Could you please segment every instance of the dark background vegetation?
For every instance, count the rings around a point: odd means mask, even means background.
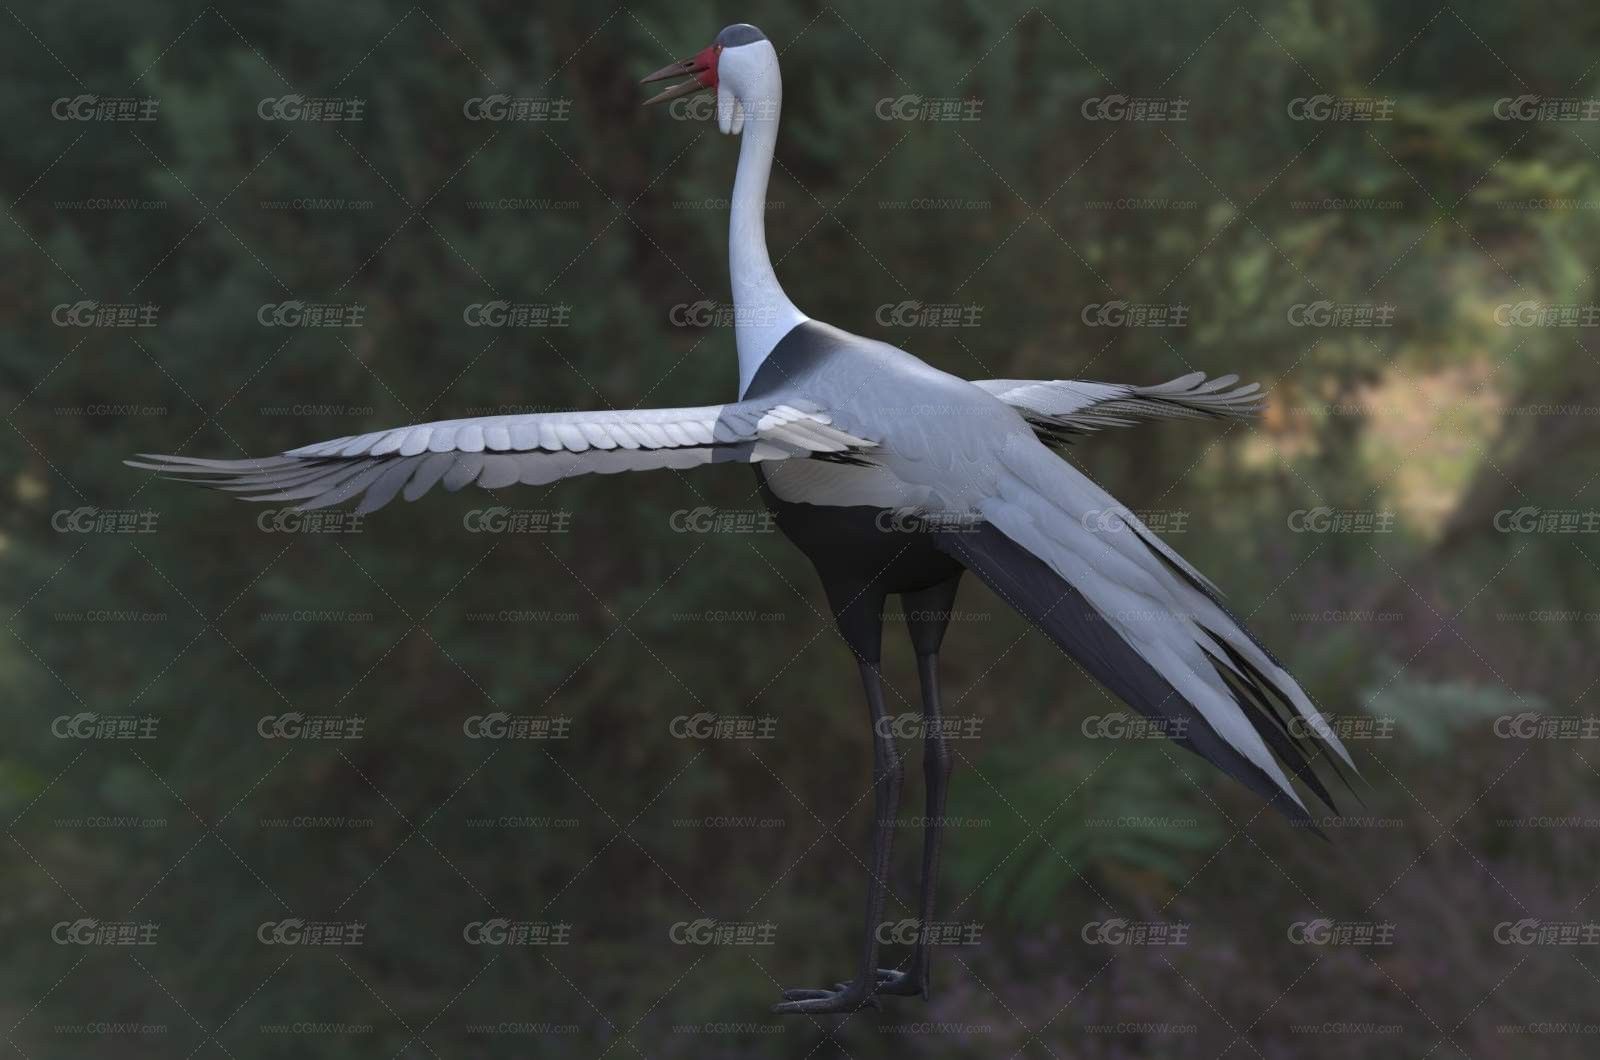
[[[1502,510],[1593,511],[1600,376],[1593,327],[1501,327],[1496,306],[1594,302],[1600,137],[1595,121],[1497,121],[1497,99],[1593,95],[1600,9],[1576,2],[1070,4],[1033,8],[973,1],[932,5],[485,4],[30,4],[0,16],[0,191],[5,608],[1,1023],[17,1056],[872,1056],[1585,1056],[1594,1038],[1550,1024],[1593,1017],[1600,986],[1594,946],[1503,946],[1497,923],[1594,917],[1594,742],[1497,738],[1499,716],[1592,711],[1600,549],[1592,533],[1498,533]],[[678,533],[673,512],[755,509],[750,473],[737,468],[572,482],[498,502],[571,513],[565,534],[468,534],[463,517],[491,502],[475,490],[387,508],[353,535],[263,533],[253,509],[120,466],[135,450],[238,457],[412,420],[494,411],[703,404],[733,395],[732,331],[677,325],[672,308],[726,298],[724,210],[737,145],[705,123],[639,110],[636,78],[747,18],[782,49],[787,111],[770,194],[769,241],[790,295],[808,312],[964,375],[1162,381],[1195,368],[1261,381],[1273,409],[1250,425],[1165,424],[1086,439],[1067,455],[1136,510],[1169,513],[1170,540],[1218,581],[1329,714],[1392,722],[1388,738],[1350,742],[1368,784],[1323,844],[1166,744],[1086,738],[1083,720],[1116,707],[979,585],[966,585],[945,659],[950,713],[982,719],[958,753],[943,909],[980,939],[939,953],[933,1005],[904,1000],[842,1020],[767,1017],[780,986],[828,984],[852,970],[867,816],[868,738],[856,679],[804,559],[775,534]],[[259,101],[292,93],[364,99],[360,123],[264,122]],[[359,329],[263,328],[259,307],[292,299],[366,306]],[[363,716],[360,741],[263,740],[258,719],[290,712]],[[571,718],[560,742],[468,740],[464,720],[497,711]],[[259,925],[291,918],[365,923],[359,947],[263,946]],[[52,102],[85,93],[159,99],[150,123],[55,121]],[[160,924],[151,947],[56,945],[52,926],[86,917]],[[566,946],[472,946],[463,926],[496,917],[571,924]],[[673,945],[670,927],[700,917],[776,924],[769,947]],[[1190,924],[1185,946],[1093,946],[1083,925],[1112,917]],[[778,719],[767,741],[674,739],[670,719],[707,711]],[[1088,121],[1083,101],[1116,93],[1189,101],[1184,123]],[[571,101],[562,122],[469,122],[463,103],[493,93]],[[154,328],[57,327],[51,310],[84,300],[159,305]],[[467,327],[465,307],[494,300],[570,306],[561,329]],[[59,739],[52,721],[82,712],[159,718],[151,741]],[[1083,307],[1115,299],[1188,308],[1183,329],[1089,327]],[[1294,327],[1290,308],[1319,300],[1394,306],[1389,328]],[[1290,925],[1319,917],[1393,925],[1383,947],[1295,945]],[[1392,100],[1385,123],[1294,121],[1290,102],[1318,94]],[[57,533],[52,516],[88,506],[158,512],[150,534]],[[882,121],[878,101],[910,95],[982,101],[970,123]],[[1393,514],[1383,534],[1292,532],[1292,514],[1319,506]],[[980,306],[975,328],[882,327],[883,305]],[[911,916],[918,830],[903,828],[889,915]],[[914,710],[916,684],[901,634],[888,630],[891,705]],[[908,740],[907,816],[921,808],[917,745]]]

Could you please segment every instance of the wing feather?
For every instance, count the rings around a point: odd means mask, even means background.
[[[1008,379],[978,380],[973,383],[1019,410],[1046,442],[1066,442],[1073,435],[1156,420],[1217,418],[1238,419],[1253,416],[1265,406],[1258,384],[1238,385],[1238,376],[1230,373],[1207,381],[1204,372],[1193,372],[1164,383],[1147,386],[1105,383],[1081,380],[1028,380]]]
[[[364,463],[357,473],[305,500],[300,506],[303,510],[312,510],[340,503],[358,496],[380,476],[387,470],[387,464],[379,462]]]
[[[373,483],[363,496],[356,510],[360,514],[376,510],[389,502],[412,476],[417,468],[418,461],[412,460],[391,461],[385,465],[386,469]]]
[[[431,453],[423,457],[413,477],[405,487],[402,494],[407,501],[415,501],[438,483],[455,459],[454,453]]]
[[[826,410],[796,396],[705,407],[500,416],[431,422],[336,438],[265,457],[235,460],[145,454],[127,464],[260,501],[293,502],[306,510],[357,499],[359,512],[377,510],[398,495],[414,501],[438,484],[453,492],[473,483],[492,490],[516,484],[541,485],[579,474],[690,467],[730,461],[749,462],[869,452],[878,442],[840,428]]]

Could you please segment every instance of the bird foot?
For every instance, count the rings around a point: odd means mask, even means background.
[[[876,994],[915,997],[919,996],[926,1000],[929,996],[928,984],[918,969],[903,970],[879,968],[877,972]]]
[[[870,992],[858,982],[849,984],[839,983],[832,990],[804,988],[787,989],[782,992],[784,1001],[772,1006],[771,1011],[776,1014],[813,1014],[854,1012],[866,1007],[881,1008],[874,989]]]
[[[927,989],[918,972],[879,967],[876,971],[875,983],[870,992],[856,983],[838,983],[831,989],[798,988],[783,990],[784,1002],[774,1005],[771,1011],[778,1014],[853,1012],[865,1007],[882,1008],[877,998],[881,995],[928,997]]]

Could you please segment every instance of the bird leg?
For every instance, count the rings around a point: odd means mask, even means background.
[[[925,813],[919,907],[918,933],[909,969],[879,970],[878,993],[929,998],[931,959],[928,946],[929,934],[932,929],[949,782],[953,764],[948,748],[942,719],[938,669],[938,652],[947,629],[959,586],[959,576],[920,592],[903,594],[909,632],[916,653],[923,706]]]
[[[783,991],[784,1002],[774,1005],[772,1011],[779,1014],[851,1012],[868,1005],[876,1007],[880,971],[877,967],[879,935],[885,901],[887,878],[902,772],[887,718],[876,660],[861,659],[859,665],[872,723],[874,810],[865,919],[857,975],[852,982],[839,984],[833,989],[792,989]]]
[[[919,676],[924,706],[924,734],[925,818],[919,905],[918,934],[909,968],[904,970],[879,970],[878,993],[929,998],[931,959],[927,942],[932,928],[949,780],[953,765],[941,722],[936,653],[918,655]]]

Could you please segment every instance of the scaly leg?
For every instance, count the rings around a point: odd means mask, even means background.
[[[919,931],[910,966],[907,970],[879,970],[879,993],[929,998],[931,957],[927,941],[933,920],[949,782],[952,765],[942,721],[938,671],[938,651],[950,617],[959,584],[958,578],[904,598],[908,624],[917,658],[924,719],[925,820],[919,907]]]
[[[873,781],[875,801],[866,909],[857,975],[853,981],[830,989],[792,989],[783,991],[784,1002],[774,1005],[772,1011],[779,1014],[852,1012],[866,1005],[877,1006],[878,978],[878,931],[882,922],[886,891],[886,883],[902,775],[893,739],[884,722],[886,715],[877,662],[860,661],[860,670],[866,693],[873,736]]]

